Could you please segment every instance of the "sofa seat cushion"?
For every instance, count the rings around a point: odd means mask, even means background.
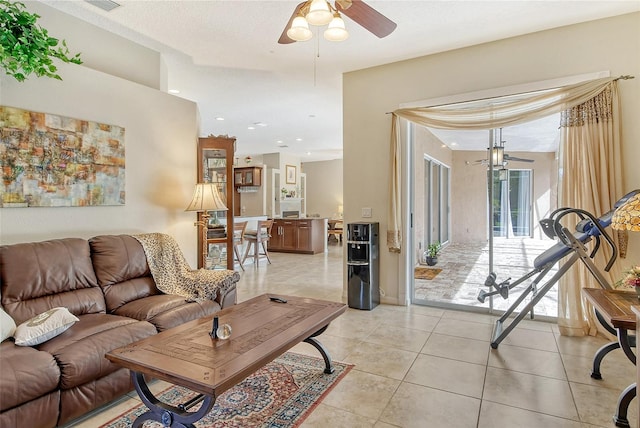
[[[116,315],[128,317],[152,323],[158,331],[163,331],[170,328],[175,327],[186,322],[209,315],[220,310],[220,306],[217,302],[208,300],[203,302],[187,302],[184,297],[173,295],[168,295],[162,294],[139,299],[128,303],[114,311]]]
[[[65,390],[105,376],[121,368],[105,358],[105,354],[114,349],[147,337],[156,333],[155,327],[150,323],[120,316],[107,314],[88,314],[79,316],[79,320],[69,329],[60,335],[38,346],[39,350],[49,352],[57,361],[61,371],[60,388]]]
[[[60,391],[56,390],[48,394],[30,401],[19,406],[6,411],[0,412],[0,427],[23,428],[53,428],[57,426],[61,397]]]
[[[46,395],[57,389],[60,377],[60,370],[55,360],[51,354],[29,347],[18,347],[11,341],[6,341],[0,344],[0,411],[4,411]]]

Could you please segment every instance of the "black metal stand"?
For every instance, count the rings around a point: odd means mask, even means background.
[[[325,367],[324,374],[332,374],[335,370],[332,363],[331,357],[326,349],[315,337],[323,333],[327,329],[328,325],[327,325],[303,341],[310,344],[316,348],[319,351],[323,358],[325,363]]]
[[[179,428],[195,428],[195,423],[210,412],[214,405],[216,397],[201,394],[183,404],[178,405],[177,407],[164,403],[157,399],[149,389],[142,373],[131,371],[131,376],[136,390],[141,400],[149,409],[149,410],[135,419],[132,426],[134,428],[141,428],[146,420],[157,421],[166,427]],[[196,412],[188,412],[188,409],[203,401],[202,405]]]
[[[603,359],[608,353],[616,349],[621,348],[629,360],[636,366],[636,355],[631,348],[636,347],[636,336],[628,334],[628,330],[621,328],[615,328],[609,324],[594,307],[595,314],[601,325],[608,331],[617,335],[618,342],[612,342],[601,347],[594,356],[593,369],[591,377],[598,380],[602,379],[600,371],[600,366]],[[616,410],[613,419],[616,426],[626,428],[630,427],[627,417],[627,413],[629,405],[637,393],[637,387],[635,382],[623,390],[618,399]]]

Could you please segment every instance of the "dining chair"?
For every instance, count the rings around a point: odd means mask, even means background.
[[[244,236],[248,221],[244,221],[242,222],[234,223],[233,252],[234,250],[234,264],[236,260],[239,264],[241,269],[244,271],[243,260],[240,255],[240,249],[244,243]]]
[[[271,236],[271,229],[273,225],[273,219],[267,220],[259,220],[257,223],[257,229],[254,231],[246,231],[243,238],[246,239],[248,243],[244,256],[242,260],[242,265],[248,257],[252,257],[254,264],[258,264],[261,255],[267,258],[269,265],[271,262],[266,245]],[[250,251],[253,246],[253,253],[249,255]],[[260,252],[260,248],[262,248],[262,252]]]

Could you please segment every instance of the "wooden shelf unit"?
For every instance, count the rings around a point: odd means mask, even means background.
[[[234,266],[233,257],[234,192],[233,185],[233,161],[235,150],[235,138],[226,136],[211,136],[199,138],[197,154],[197,182],[214,182],[218,184],[218,189],[228,209],[227,211],[218,213],[210,212],[211,217],[224,217],[225,221],[226,237],[206,238],[207,246],[219,245],[220,254],[226,254],[226,260],[222,259],[222,265],[217,265],[213,268],[224,268],[233,270]],[[203,243],[203,233],[202,226],[198,226],[198,268],[205,267],[205,260],[201,250]],[[202,214],[198,212],[198,220],[202,221]]]

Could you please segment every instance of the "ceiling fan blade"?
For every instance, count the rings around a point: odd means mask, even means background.
[[[483,165],[487,163],[486,159],[479,159],[481,160],[470,161],[466,161],[465,164],[468,165]]]
[[[504,159],[509,161],[524,162],[532,163],[535,161],[531,159],[519,158],[510,156],[506,154],[504,155]]]
[[[375,35],[379,38],[382,38],[387,36],[393,32],[398,25],[362,1],[360,0],[352,0],[351,5],[345,9],[337,0],[335,5],[337,10],[345,15]]]
[[[299,13],[300,9],[307,3],[306,1],[299,4],[298,4],[290,18],[283,31],[278,41],[279,44],[288,44],[295,43],[296,41],[288,37],[287,32],[287,31],[291,26],[292,23],[294,19]]]

